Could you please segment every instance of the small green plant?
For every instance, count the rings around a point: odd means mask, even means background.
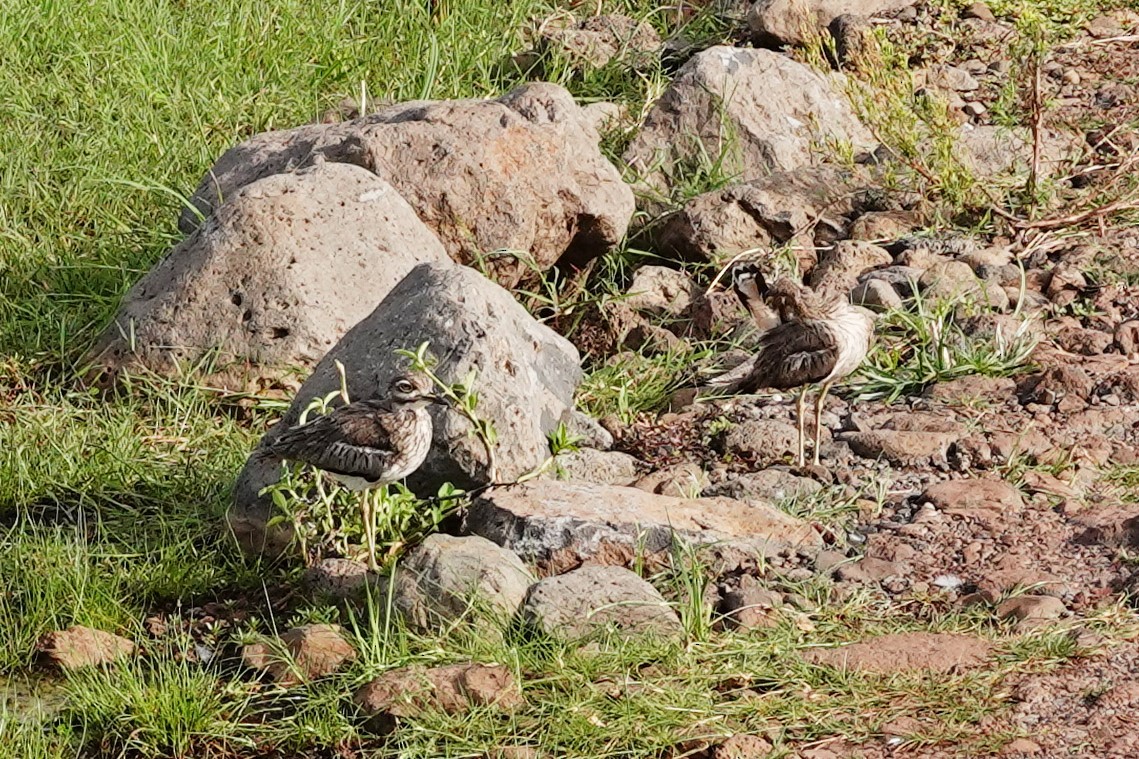
[[[579,450],[578,444],[584,439],[582,435],[572,432],[565,423],[560,421],[553,431],[550,432],[548,436],[551,453],[556,456],[561,453],[573,452]]]
[[[413,351],[398,349],[395,353],[409,358],[411,370],[422,372],[428,376],[439,390],[440,394],[448,400],[452,409],[463,415],[472,424],[469,434],[477,436],[482,443],[486,454],[486,470],[488,479],[492,482],[497,481],[497,469],[495,451],[497,440],[497,433],[492,422],[479,416],[477,412],[478,394],[473,388],[477,377],[477,370],[472,367],[462,381],[454,383],[446,383],[433,370],[438,361],[428,353],[429,343],[424,341]]]
[[[1011,334],[1006,334],[998,328],[993,338],[967,335],[957,322],[957,311],[963,300],[949,298],[932,302],[917,293],[911,306],[894,309],[879,317],[876,343],[849,386],[857,396],[866,399],[881,399],[892,402],[903,396],[917,394],[931,384],[974,374],[986,376],[1010,376],[1027,370],[1030,356],[1036,343],[1025,321]]]
[[[357,538],[362,535],[365,548],[364,559],[373,571],[379,568],[376,557],[377,548],[384,547],[386,557],[391,557],[408,541],[433,532],[459,504],[462,492],[445,482],[433,499],[424,502],[399,482],[360,492],[355,512],[348,490],[336,484],[329,490],[322,475],[303,465],[283,463],[283,476],[260,491],[271,499],[274,509],[269,526],[288,524],[292,538],[306,562],[316,561],[326,554],[350,556]],[[412,369],[425,372],[458,411],[471,420],[473,429],[486,444],[490,471],[494,471],[493,445],[494,426],[476,416],[477,396],[467,384],[446,385],[429,369],[434,363],[427,354],[428,345],[425,341],[414,351],[401,350],[396,352],[411,359]],[[345,404],[350,402],[343,364],[336,361],[340,382],[339,389],[312,400],[301,413],[298,423],[303,425],[312,413],[325,414],[332,410],[334,401],[338,398]]]

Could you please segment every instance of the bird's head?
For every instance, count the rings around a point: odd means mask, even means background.
[[[445,403],[445,400],[434,392],[434,386],[430,378],[423,373],[415,372],[408,372],[394,377],[391,381],[388,388],[390,398],[397,404],[423,406],[432,403]]]
[[[732,267],[731,274],[732,287],[738,298],[746,304],[751,299],[760,299],[766,297],[768,287],[765,279],[760,269],[755,263],[746,261],[737,263]]]

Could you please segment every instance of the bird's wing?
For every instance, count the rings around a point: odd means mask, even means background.
[[[741,392],[752,392],[762,388],[787,389],[821,381],[831,373],[838,359],[838,347],[833,332],[823,323],[811,321],[793,321],[780,324],[764,334],[760,341],[753,370],[740,384]]]
[[[303,425],[286,430],[269,447],[269,452],[282,458],[307,463],[317,468],[337,474],[359,477],[372,481],[379,479],[396,453],[393,441],[395,415],[383,404],[365,401],[340,408]]]

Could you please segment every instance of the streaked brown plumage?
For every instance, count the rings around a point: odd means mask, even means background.
[[[433,428],[427,405],[443,401],[432,392],[432,381],[420,372],[397,375],[389,384],[387,397],[365,399],[348,404],[302,425],[287,430],[265,447],[265,454],[310,465],[325,472],[351,490],[368,491],[402,479],[421,467],[431,447]],[[375,537],[369,495],[365,492],[361,508],[368,542],[369,564],[375,569]]]
[[[868,351],[874,323],[868,313],[852,306],[841,298],[828,298],[785,277],[768,286],[758,269],[752,264],[740,264],[733,270],[733,289],[762,331],[753,360],[709,382],[709,386],[731,393],[751,393],[763,389],[785,390],[801,386],[797,405],[799,434],[798,463],[805,464],[805,441],[804,418],[806,394],[811,384],[822,383],[816,406],[816,420],[814,447],[814,463],[819,464],[819,443],[821,435],[821,413],[826,394],[834,382],[850,374],[860,365]]]

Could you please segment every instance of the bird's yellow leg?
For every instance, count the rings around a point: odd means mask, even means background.
[[[816,466],[821,462],[819,461],[821,442],[821,415],[825,398],[829,390],[830,383],[826,383],[821,386],[815,409],[815,427],[814,446],[813,461]]]
[[[370,489],[363,490],[362,513],[367,549],[367,567],[374,572],[378,569],[375,556],[376,542],[374,505],[372,500],[375,496],[375,491]]]
[[[806,397],[808,390],[808,386],[804,385],[799,394],[797,405],[798,431],[798,448],[797,465],[801,466],[805,465],[805,417]]]

